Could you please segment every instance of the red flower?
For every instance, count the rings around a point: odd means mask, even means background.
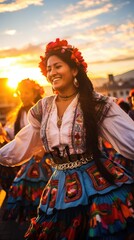
[[[66,40],[60,40],[58,37],[55,42],[50,42],[46,47],[45,56],[40,56],[41,62],[40,61],[39,66],[41,70],[42,74],[46,76],[47,74],[46,68],[46,64],[45,60],[48,53],[52,51],[55,51],[61,49],[61,53],[63,53],[63,55],[66,51],[70,51],[72,54],[71,53],[71,58],[77,65],[82,67],[86,73],[87,69],[87,63],[85,62],[83,57],[80,51],[76,48],[71,45],[70,46]]]

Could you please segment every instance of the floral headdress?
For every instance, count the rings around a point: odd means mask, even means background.
[[[46,68],[46,58],[48,54],[52,51],[60,50],[61,48],[61,53],[63,53],[63,54],[67,51],[71,52],[71,59],[75,62],[77,66],[81,66],[86,73],[87,69],[87,63],[85,62],[83,57],[80,51],[76,48],[71,45],[70,46],[66,40],[60,40],[58,37],[55,42],[50,42],[46,47],[45,56],[40,56],[41,60],[41,63],[40,61],[39,66],[41,70],[42,74],[46,76],[47,75]]]
[[[41,86],[35,81],[28,78],[27,79],[23,79],[20,83],[19,81],[16,91],[18,94],[20,90],[21,92],[21,89],[26,88],[31,89],[36,91],[41,95],[45,94],[44,93],[44,90],[42,86]]]

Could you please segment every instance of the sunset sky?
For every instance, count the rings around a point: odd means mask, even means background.
[[[37,80],[42,84],[46,84],[46,80],[42,75],[38,66],[40,59],[40,55],[42,55],[46,44],[58,37],[63,39],[67,39],[69,43],[80,49],[88,65],[88,71],[90,79],[107,78],[108,74],[116,75],[134,69],[134,0],[13,0],[0,0],[0,78],[9,78],[10,84],[14,86],[21,80],[24,78],[31,78]],[[101,80],[95,80],[99,85]]]

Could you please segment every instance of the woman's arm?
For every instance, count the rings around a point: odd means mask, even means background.
[[[134,160],[134,123],[132,119],[114,102],[112,102],[110,109],[107,115],[102,123],[100,127],[100,133],[103,138],[109,142],[110,142],[117,152],[118,152],[126,158]]]
[[[20,165],[29,160],[32,156],[34,154],[38,152],[42,149],[43,145],[43,144],[40,138],[40,129],[38,128],[36,128],[30,124],[29,124],[21,130],[15,137],[15,139],[10,142],[0,149],[0,164],[6,166],[15,166]]]
[[[42,110],[42,101],[40,101],[29,111],[28,118],[30,123],[18,132],[18,133],[12,141],[0,149],[0,164],[7,166],[15,166],[20,165],[27,161],[34,155],[41,151],[43,147],[43,145],[42,141],[40,137],[40,129],[42,113],[41,108]]]

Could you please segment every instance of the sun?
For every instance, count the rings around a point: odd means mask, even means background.
[[[18,84],[18,82],[20,82],[24,77],[23,69],[22,69],[18,67],[12,67],[12,69],[10,69],[7,75],[8,75],[8,86],[13,89],[17,89],[16,88]]]
[[[32,79],[36,81],[41,85],[46,85],[47,83],[46,79],[44,79],[43,75],[42,77],[40,72],[39,69],[33,68],[22,68],[15,66],[13,66],[9,71],[7,75],[8,79],[8,86],[13,89],[16,89],[17,86],[20,81],[24,79],[28,78]]]
[[[11,77],[10,80],[8,77],[8,84],[7,82],[8,86],[9,87],[13,89],[16,89],[19,81],[18,81]]]

